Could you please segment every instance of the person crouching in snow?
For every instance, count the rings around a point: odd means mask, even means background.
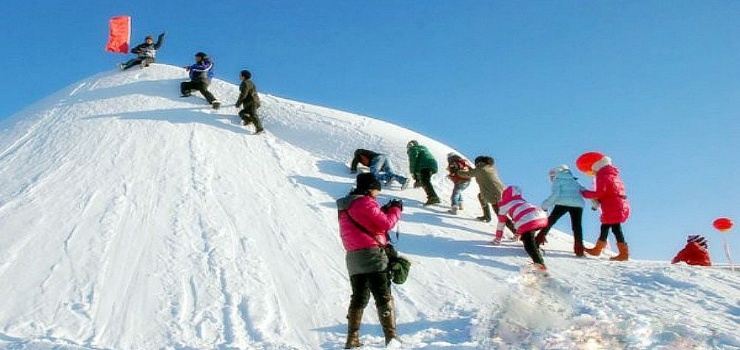
[[[548,226],[543,229],[537,234],[536,241],[539,246],[546,242],[546,235],[555,223],[566,213],[570,215],[571,224],[574,240],[574,254],[581,258],[584,254],[582,220],[583,208],[585,204],[581,191],[585,189],[574,176],[567,165],[562,165],[549,171],[549,178],[552,183],[551,194],[542,204],[542,209],[548,211],[551,209],[548,219]]]
[[[613,166],[609,157],[605,156],[592,165],[592,170],[595,174],[595,191],[586,190],[580,191],[585,198],[597,200],[601,209],[600,222],[601,220],[600,236],[593,249],[585,249],[585,252],[594,256],[599,256],[606,245],[610,228],[615,236],[619,253],[618,255],[611,258],[609,260],[621,261],[625,261],[629,259],[629,253],[628,246],[625,240],[621,225],[628,219],[630,212],[630,207],[626,197],[625,186],[619,175],[619,170]]]
[[[462,192],[471,184],[471,177],[460,175],[459,171],[469,171],[472,167],[469,161],[458,154],[454,152],[450,152],[447,156],[448,165],[447,169],[449,173],[448,178],[454,183],[451,196],[451,208],[449,212],[455,216],[459,210],[463,210],[463,199]]]
[[[671,264],[675,264],[679,262],[684,262],[689,265],[706,266],[711,266],[711,262],[708,250],[707,240],[702,235],[689,235],[687,238],[687,245],[675,256],[671,262]]]
[[[501,212],[512,218],[516,230],[515,234],[520,235],[524,245],[525,250],[532,259],[536,267],[541,270],[546,270],[543,257],[537,246],[535,239],[535,233],[548,225],[547,216],[544,211],[532,204],[525,201],[522,196],[521,191],[518,186],[508,186],[502,193],[499,203]],[[496,239],[500,242],[501,237],[497,236]]]

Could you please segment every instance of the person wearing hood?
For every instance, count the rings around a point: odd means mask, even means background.
[[[586,189],[580,184],[567,165],[562,165],[549,171],[549,178],[552,183],[550,196],[543,202],[541,208],[545,211],[552,209],[548,217],[548,225],[539,232],[536,237],[537,244],[541,245],[547,242],[546,236],[552,227],[566,212],[570,217],[574,240],[574,254],[581,258],[584,254],[583,237],[582,218],[585,201],[581,191]]]
[[[527,202],[522,196],[522,192],[518,186],[508,186],[502,193],[499,203],[501,211],[505,215],[510,217],[514,220],[515,234],[521,236],[521,240],[527,253],[531,258],[537,270],[544,271],[546,270],[543,257],[535,241],[535,235],[537,231],[547,226],[548,222],[547,216],[544,211],[532,204]]]
[[[426,147],[421,145],[415,140],[410,140],[407,145],[407,153],[409,161],[409,170],[415,182],[414,185],[415,188],[422,187],[426,193],[427,201],[422,205],[427,206],[440,203],[440,199],[437,194],[432,184],[431,179],[433,174],[437,173],[438,169],[438,165],[436,160],[431,153]]]
[[[687,242],[685,247],[672,259],[671,264],[675,264],[680,262],[684,262],[689,265],[702,266],[712,266],[708,250],[708,246],[706,238],[700,235],[689,235],[687,238]]]
[[[448,177],[453,183],[453,187],[451,197],[451,208],[448,213],[456,215],[459,210],[463,210],[463,198],[462,193],[471,184],[471,177],[459,175],[459,171],[469,171],[472,167],[469,161],[455,152],[450,152],[447,156],[447,160],[448,164],[447,168],[448,172]]]
[[[386,345],[397,338],[394,304],[391,292],[387,255],[384,248],[389,242],[388,231],[393,228],[400,219],[404,204],[399,200],[392,200],[382,208],[377,201],[377,197],[381,190],[381,183],[373,173],[360,173],[356,179],[356,187],[346,196],[337,200],[339,228],[342,243],[346,252],[345,256],[352,292],[348,312],[348,335],[345,349],[361,347],[359,332],[364,310],[369,302],[370,294],[374,299],[376,308],[386,341]]]
[[[188,71],[189,75],[190,81],[182,82],[180,86],[181,97],[189,97],[193,90],[200,92],[211,106],[214,110],[220,108],[220,103],[210,91],[208,91],[208,88],[214,75],[213,68],[213,64],[207,54],[203,52],[199,52],[195,54],[195,63],[189,66],[183,67]]]
[[[589,190],[581,190],[584,198],[597,200],[601,209],[600,222],[601,220],[600,236],[594,247],[590,249],[584,249],[585,253],[598,257],[606,246],[609,230],[613,231],[617,244],[619,254],[609,259],[616,261],[625,261],[629,259],[629,251],[621,225],[628,219],[630,212],[630,208],[627,198],[624,184],[619,175],[619,169],[612,165],[611,159],[604,155],[600,160],[596,161],[591,168],[593,173],[595,173],[595,188],[593,191]]]
[[[155,62],[156,56],[156,52],[161,46],[166,33],[164,32],[159,35],[156,44],[154,41],[152,36],[146,36],[145,42],[131,49],[131,53],[137,54],[137,57],[131,59],[126,62],[118,65],[120,70],[126,70],[137,65],[142,65],[147,68],[151,63]]]

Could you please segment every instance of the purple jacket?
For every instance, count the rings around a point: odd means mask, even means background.
[[[189,76],[191,81],[195,81],[200,80],[205,82],[209,82],[214,75],[213,70],[213,64],[208,58],[204,58],[204,59],[190,66],[189,67]]]

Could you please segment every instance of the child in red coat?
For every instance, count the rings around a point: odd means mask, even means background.
[[[626,195],[625,187],[619,175],[619,170],[611,164],[611,159],[606,156],[602,156],[600,160],[596,161],[591,168],[596,175],[595,180],[595,191],[583,190],[582,193],[584,198],[597,200],[601,208],[601,213],[600,220],[602,224],[600,230],[600,236],[593,249],[585,249],[586,253],[596,256],[600,255],[606,245],[609,232],[610,229],[614,233],[619,253],[617,256],[611,258],[611,260],[622,261],[626,261],[629,257],[629,253],[622,229],[621,224],[625,222],[629,216],[630,212],[630,207]]]
[[[675,264],[679,262],[684,262],[689,265],[707,266],[711,266],[711,263],[706,239],[700,235],[689,235],[687,238],[687,245],[675,256],[671,262],[671,264]]]

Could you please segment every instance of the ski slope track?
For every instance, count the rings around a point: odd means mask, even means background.
[[[0,140],[0,349],[339,349],[344,345],[350,289],[337,224],[334,200],[351,190],[354,178],[348,167],[354,148],[365,148],[388,153],[397,167],[407,174],[406,143],[413,138],[428,147],[442,163],[452,148],[407,129],[379,120],[263,94],[260,112],[267,132],[259,136],[241,125],[233,105],[239,89],[235,85],[216,79],[210,89],[223,104],[221,110],[212,110],[199,95],[180,99],[179,83],[187,78],[182,68],[158,64],[148,68],[99,73],[54,94],[4,121]],[[414,262],[408,283],[394,287],[402,348],[425,349],[740,349],[740,274],[725,268],[701,268],[647,261],[609,262],[610,251],[600,258],[575,258],[571,252],[572,236],[556,230],[550,235],[545,257],[552,277],[543,281],[519,272],[530,263],[519,241],[490,246],[494,224],[478,222],[477,185],[466,190],[465,209],[460,216],[449,215],[445,206],[422,207],[424,196],[420,189],[401,190],[395,185],[382,191],[382,201],[400,197],[405,203],[397,247]],[[383,347],[382,331],[371,302],[365,313],[360,337],[368,349]],[[452,185],[441,172],[432,179],[445,204]],[[585,220],[597,220],[596,213],[587,213]]]

